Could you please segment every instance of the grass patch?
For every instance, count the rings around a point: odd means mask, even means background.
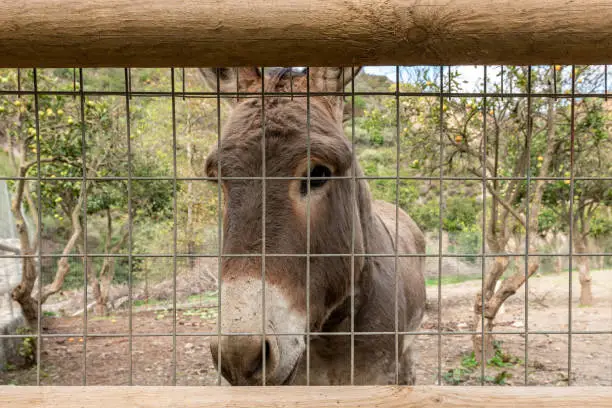
[[[508,371],[503,370],[493,377],[491,376],[486,376],[484,377],[484,381],[498,385],[506,385],[508,379],[512,378],[512,374],[507,372]]]
[[[464,275],[443,276],[441,281],[441,285],[456,284],[462,283],[468,281],[481,280],[481,274],[468,274]],[[534,275],[529,279],[536,279],[543,276],[554,276],[556,275],[561,276],[570,272],[568,269],[564,269],[559,273],[552,271],[540,271],[539,275]],[[430,277],[426,279],[426,286],[438,286],[438,281],[437,277]],[[600,269],[592,269],[590,273],[595,273],[602,270]],[[577,269],[573,269],[573,272],[577,272]],[[588,306],[578,306],[581,307],[590,307]]]
[[[176,302],[181,304],[186,303],[196,305],[203,303],[216,303],[218,296],[218,291],[210,291],[199,294],[196,294],[188,296],[185,302]],[[150,299],[146,300],[140,299],[133,301],[133,306],[138,307],[157,306],[161,305],[166,306],[170,309],[172,305],[172,298],[168,299]]]
[[[207,320],[214,319],[218,316],[218,311],[216,307],[211,308],[193,309],[189,309],[183,312],[182,315],[184,317],[199,317],[200,319]]]
[[[521,364],[523,362],[518,357],[514,356],[507,352],[504,352],[501,347],[501,342],[497,341],[494,341],[495,354],[492,358],[488,360],[487,365],[494,367],[500,367],[498,368],[513,366]]]
[[[499,385],[506,385],[508,379],[512,378],[512,374],[503,368],[519,365],[523,362],[518,357],[514,356],[507,352],[504,352],[501,346],[501,342],[494,342],[495,354],[492,358],[487,361],[487,366],[501,370],[494,376],[481,376],[473,377],[479,372],[478,368],[480,364],[475,358],[474,352],[462,356],[460,366],[455,368],[450,369],[442,375],[443,381],[449,385],[458,385],[473,380],[477,380],[484,383]]]
[[[218,291],[209,291],[201,294],[197,294],[191,295],[187,298],[187,303],[197,303],[201,302],[206,301],[216,302],[218,298]]]
[[[482,276],[479,274],[472,274],[468,275],[461,275],[443,276],[441,280],[442,285],[463,283],[467,281],[480,280]],[[432,278],[426,278],[426,286],[438,286],[438,280],[436,276]]]
[[[458,385],[467,381],[468,381],[473,370],[470,370],[459,367],[459,368],[450,369],[442,375],[442,378],[445,383],[449,385]]]

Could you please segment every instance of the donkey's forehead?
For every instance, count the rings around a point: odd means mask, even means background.
[[[324,106],[324,102],[319,101],[313,97],[309,105],[304,98],[274,97],[263,102],[263,110],[261,99],[255,98],[244,101],[236,105],[225,127],[223,136],[225,140],[231,143],[236,139],[253,138],[260,139],[263,130],[268,135],[290,138],[307,138],[309,133],[313,135],[322,135],[333,138],[342,138],[343,134],[341,125],[328,109]]]
[[[307,145],[310,144],[311,155],[341,170],[350,166],[351,157],[350,148],[341,125],[314,97],[309,105],[304,99],[282,97],[265,101],[263,110],[261,98],[246,100],[236,105],[229,119],[225,125],[221,142],[223,162],[222,167],[229,166],[225,173],[243,172],[253,164],[261,161],[261,137],[265,130],[266,138],[266,156],[270,159],[274,158],[277,166],[289,166],[282,171],[291,172],[294,165],[304,160],[308,150]],[[259,171],[253,167],[252,171]]]

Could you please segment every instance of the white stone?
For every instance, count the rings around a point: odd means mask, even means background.
[[[517,328],[523,328],[524,326],[524,322],[520,321],[516,320],[518,321],[513,322],[511,325],[512,327]]]

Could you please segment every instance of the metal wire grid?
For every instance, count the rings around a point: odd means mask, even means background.
[[[265,75],[262,75],[261,92],[222,92],[218,75],[216,92],[186,92],[185,71],[182,71],[182,92],[175,90],[175,69],[171,68],[171,92],[133,92],[130,69],[124,69],[125,91],[85,91],[82,69],[78,69],[79,91],[76,90],[77,75],[75,69],[73,91],[38,91],[37,69],[33,69],[33,91],[21,90],[21,73],[18,69],[18,90],[0,90],[0,95],[34,96],[37,157],[37,177],[0,177],[5,180],[23,179],[36,182],[39,218],[41,219],[40,191],[42,182],[49,180],[80,180],[84,189],[89,181],[127,181],[129,239],[127,256],[129,265],[128,288],[129,305],[133,304],[132,257],[153,258],[173,258],[173,330],[171,335],[155,333],[133,333],[133,310],[130,306],[128,332],[103,334],[87,333],[87,273],[84,273],[84,304],[83,333],[42,334],[42,304],[38,305],[39,316],[36,334],[26,336],[37,338],[37,384],[41,384],[41,343],[43,338],[83,337],[83,385],[87,383],[87,337],[129,337],[129,384],[133,379],[133,338],[146,337],[172,337],[172,384],[177,384],[176,337],[199,336],[247,336],[260,335],[266,339],[265,308],[265,257],[306,257],[307,312],[310,308],[310,257],[351,257],[351,295],[355,294],[354,279],[354,257],[393,257],[396,270],[400,257],[435,257],[438,261],[437,331],[399,331],[397,299],[398,282],[395,276],[395,331],[377,331],[356,333],[354,329],[354,296],[351,297],[351,328],[349,332],[324,333],[307,331],[299,334],[306,336],[306,368],[308,385],[310,381],[310,338],[312,334],[330,336],[351,336],[351,363],[350,383],[354,384],[355,365],[354,358],[355,336],[395,335],[395,379],[399,379],[399,364],[398,335],[437,336],[437,382],[441,385],[442,363],[442,336],[450,336],[480,334],[482,341],[482,361],[484,361],[484,334],[524,334],[525,354],[525,383],[528,381],[528,339],[530,334],[556,334],[568,336],[568,384],[571,385],[572,335],[587,334],[612,334],[612,330],[586,331],[572,330],[572,270],[573,246],[570,238],[568,253],[535,253],[529,249],[529,228],[526,229],[525,251],[521,253],[487,253],[485,248],[486,220],[486,200],[482,200],[482,245],[480,253],[467,254],[443,253],[441,234],[443,225],[443,181],[455,180],[460,181],[473,180],[482,182],[483,197],[486,197],[486,182],[494,180],[526,180],[528,189],[531,180],[567,180],[567,177],[533,177],[528,171],[525,177],[490,177],[483,166],[482,177],[456,177],[443,175],[444,99],[454,97],[482,97],[483,116],[487,111],[487,98],[502,97],[527,98],[528,130],[532,115],[532,97],[565,98],[571,102],[570,185],[570,214],[573,214],[573,192],[576,181],[585,180],[609,181],[612,177],[575,177],[574,169],[575,98],[608,98],[607,83],[607,65],[604,69],[604,93],[576,93],[576,68],[572,66],[571,94],[558,93],[555,84],[554,93],[533,93],[531,83],[531,67],[529,67],[527,93],[503,92],[503,66],[501,70],[501,92],[487,92],[487,67],[484,67],[484,92],[452,92],[449,75],[448,91],[444,93],[444,66],[439,66],[439,92],[400,92],[399,67],[395,67],[396,87],[395,92],[356,92],[353,78],[350,92],[311,92],[310,87],[310,71],[306,69],[307,81],[307,92],[294,91],[292,81],[290,97],[307,97],[307,148],[308,168],[307,177],[269,177],[265,175],[265,138],[262,137],[262,177],[226,177],[221,174],[221,157],[219,157],[217,177],[177,177],[177,158],[176,97],[189,98],[215,98],[217,107],[217,144],[220,148],[221,118],[221,99],[228,98],[260,97],[262,102],[262,118],[265,118],[265,97],[270,96],[288,96],[288,93],[268,92],[265,87]],[[331,178],[352,180],[352,193],[355,198],[355,185],[358,180],[394,180],[396,189],[396,243],[398,237],[399,187],[402,180],[439,181],[439,200],[438,254],[406,254],[398,252],[397,245],[393,253],[373,254],[355,253],[355,232],[353,215],[351,233],[351,254],[311,254],[310,249],[310,181],[315,178],[310,177],[310,97],[334,95],[351,98],[351,134],[352,154],[355,161],[355,96],[394,96],[396,104],[396,121],[397,143],[395,176],[356,176],[354,167],[350,176]],[[82,152],[83,165],[81,177],[42,177],[40,170],[40,146],[39,99],[40,95],[80,97],[80,120],[84,125],[85,97],[90,96],[121,96],[125,98],[126,117],[128,177],[87,177],[85,147]],[[525,331],[492,330],[484,332],[484,296],[482,307],[480,331],[442,332],[442,259],[469,257],[481,258],[482,290],[486,271],[485,259],[493,257],[524,256],[525,282]],[[132,174],[132,155],[130,131],[130,100],[134,97],[170,97],[172,101],[172,121],[173,177],[137,177]],[[426,96],[439,98],[440,128],[439,175],[432,177],[400,177],[400,122],[399,97]],[[263,333],[224,333],[221,326],[221,262],[224,257],[255,257],[261,257],[263,289]],[[217,332],[177,332],[176,292],[177,258],[217,257],[219,290],[217,322]],[[307,219],[307,254],[265,253],[266,180],[306,180],[308,188]],[[528,317],[528,265],[530,256],[569,257],[569,274],[568,331],[540,330],[529,330]],[[177,247],[177,181],[217,180],[218,218],[218,252],[214,254],[180,254]],[[173,200],[173,252],[169,254],[139,254],[133,252],[132,185],[133,180],[172,180]],[[234,180],[262,180],[262,252],[258,254],[222,254],[223,240],[221,201],[222,197],[221,181]],[[123,254],[89,254],[84,240],[85,256],[73,253],[67,256],[82,258],[87,271],[88,257],[127,257]],[[2,258],[35,257],[41,265],[43,253],[2,255]],[[87,194],[83,206],[84,227],[83,234],[87,237]],[[264,385],[265,377],[266,351],[264,341],[262,345]],[[612,254],[604,253],[581,253],[580,256],[608,256]],[[483,120],[482,136],[486,146],[487,128]],[[82,126],[82,144],[86,147],[86,127]],[[481,364],[481,384],[484,384],[485,364]],[[3,335],[4,338],[23,338],[27,335]],[[573,217],[570,217],[569,237],[573,230]],[[66,256],[59,254],[45,254],[45,258]],[[275,336],[295,335],[299,333],[275,333]],[[42,225],[37,230],[39,242],[42,237]],[[486,162],[486,149],[482,149],[483,162]],[[262,120],[262,134],[265,134],[265,120]],[[528,223],[530,211],[527,203],[526,214]],[[39,291],[42,291],[42,280],[38,279]],[[217,358],[221,365],[221,347]],[[220,370],[216,380],[221,384]]]

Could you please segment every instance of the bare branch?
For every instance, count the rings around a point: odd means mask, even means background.
[[[523,217],[513,208],[511,204],[502,198],[498,192],[494,189],[492,187],[488,182],[486,186],[487,187],[487,191],[489,191],[496,201],[500,203],[523,227],[527,227],[525,218]]]
[[[18,248],[7,245],[0,242],[0,251],[10,252],[18,255],[19,254],[21,253],[21,250]]]
[[[81,208],[88,187],[84,185],[80,192],[79,197],[71,215],[72,229],[72,235],[62,251],[62,255],[57,264],[58,265],[54,281],[50,284],[44,287],[39,297],[40,303],[44,303],[48,298],[50,296],[60,291],[66,276],[70,270],[70,267],[68,261],[68,256],[72,251],[76,245],[82,233],[82,227],[80,217]]]

